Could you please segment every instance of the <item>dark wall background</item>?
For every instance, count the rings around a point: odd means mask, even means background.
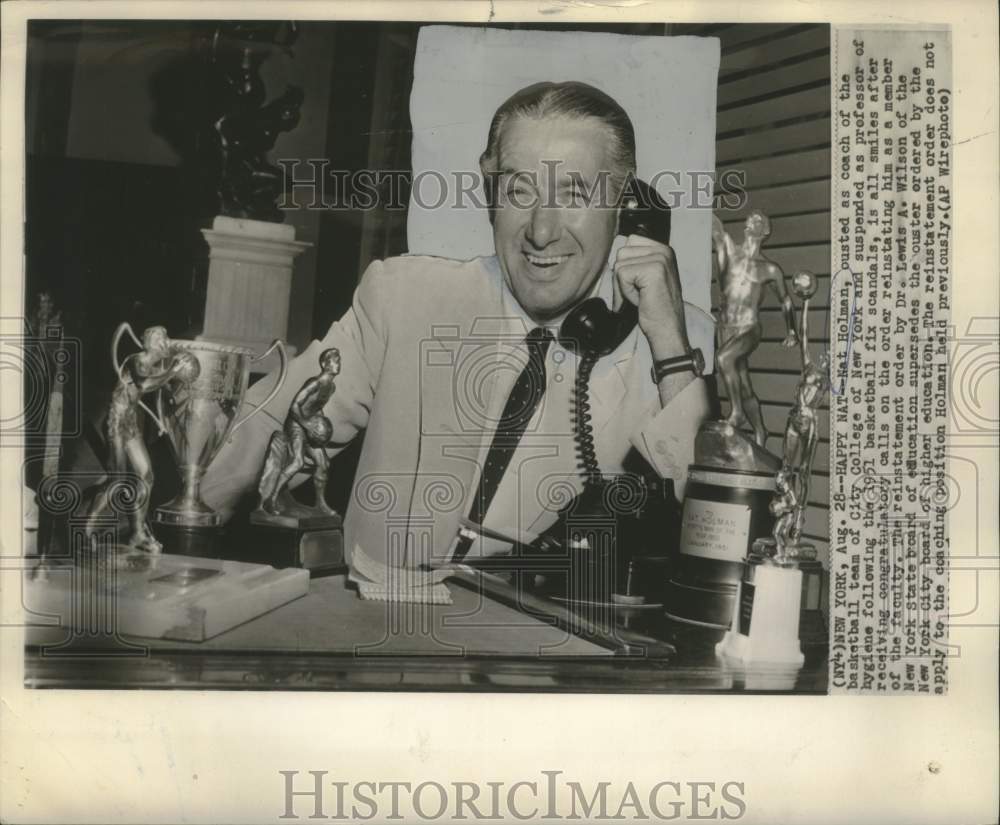
[[[28,300],[42,287],[52,288],[77,319],[86,336],[103,342],[120,320],[128,320],[138,327],[163,322],[178,337],[200,330],[208,252],[198,229],[209,226],[216,212],[208,175],[188,158],[184,127],[198,120],[207,86],[196,56],[211,21],[123,21],[33,21],[29,27],[26,118]],[[263,65],[269,98],[280,94],[288,82],[303,86],[306,95],[299,126],[279,137],[272,158],[327,158],[331,169],[409,169],[411,136],[408,106],[417,34],[422,23],[307,22],[302,24],[291,56],[277,54]],[[405,252],[405,213],[300,210],[286,210],[286,222],[296,225],[297,237],[315,245],[296,261],[287,338],[301,347],[345,310],[359,275],[372,259]],[[667,32],[665,25],[605,25],[574,28],[647,34]]]

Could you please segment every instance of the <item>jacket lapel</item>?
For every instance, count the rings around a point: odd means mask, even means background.
[[[419,396],[421,407],[421,450],[418,475],[429,483],[436,479],[458,486],[457,495],[462,504],[456,511],[438,512],[421,500],[419,480],[410,497],[409,510],[411,520],[421,512],[431,510],[438,528],[450,531],[452,521],[467,513],[471,493],[478,481],[477,457],[481,461],[483,424],[494,419],[496,402],[496,371],[492,366],[496,360],[502,325],[502,302],[499,284],[494,277],[486,283],[479,282],[462,295],[461,305],[454,313],[462,322],[432,326],[424,334]]]
[[[621,347],[609,356],[600,360],[595,367],[590,382],[591,414],[595,434],[599,433],[614,419],[626,396],[631,363],[635,355],[636,346],[638,342],[633,332],[626,340]]]

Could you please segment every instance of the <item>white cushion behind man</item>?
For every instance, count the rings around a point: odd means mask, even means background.
[[[715,169],[715,108],[720,49],[717,38],[637,36],[573,32],[513,31],[475,27],[427,26],[419,32],[410,109],[413,128],[412,162],[415,179],[421,183],[419,200],[416,185],[411,195],[408,217],[408,252],[463,259],[495,253],[486,209],[453,208],[454,194],[441,208],[431,208],[440,197],[440,174],[453,190],[456,172],[478,175],[478,158],[485,148],[489,123],[498,106],[516,91],[535,82],[575,80],[591,84],[615,98],[629,114],[636,131],[638,175],[647,180],[671,170],[681,174],[680,182],[665,173],[656,187],[673,206],[679,191],[687,192],[672,211],[671,244],[677,254],[684,299],[708,312],[710,308],[710,254],[711,208],[691,208],[695,183],[712,188],[704,174]],[[707,363],[712,364],[713,342],[692,337],[692,345],[702,347]],[[699,181],[690,174],[702,171]]]

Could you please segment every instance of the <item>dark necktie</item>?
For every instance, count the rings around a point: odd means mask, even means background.
[[[484,517],[525,431],[544,394],[546,382],[545,358],[553,337],[549,330],[539,327],[531,331],[525,338],[528,349],[528,361],[512,387],[496,430],[482,470],[477,491],[470,508],[469,521],[475,524],[481,524]],[[472,544],[472,538],[464,531],[459,540],[453,559],[458,562],[465,556]]]

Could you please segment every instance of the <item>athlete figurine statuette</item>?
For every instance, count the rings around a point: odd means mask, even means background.
[[[716,358],[719,375],[731,404],[728,422],[737,428],[749,425],[759,446],[765,446],[767,435],[759,402],[751,383],[748,360],[761,341],[762,331],[759,319],[759,309],[765,297],[765,286],[773,289],[780,301],[787,331],[783,346],[791,348],[798,343],[792,302],[786,290],[783,272],[777,264],[762,254],[761,247],[771,232],[770,221],[762,212],[753,209],[746,218],[742,244],[737,245],[717,217],[713,219],[712,241],[713,247],[712,268],[720,287]]]
[[[332,424],[322,411],[336,389],[334,380],[341,370],[341,360],[339,350],[332,348],[323,351],[319,357],[320,373],[307,380],[293,398],[282,429],[271,436],[259,482],[260,508],[255,514],[255,523],[281,522],[281,516],[338,515],[326,502],[325,493],[329,461],[325,450],[333,435]],[[309,508],[296,502],[287,491],[287,486],[293,477],[308,466],[311,472],[315,491],[315,507]]]

